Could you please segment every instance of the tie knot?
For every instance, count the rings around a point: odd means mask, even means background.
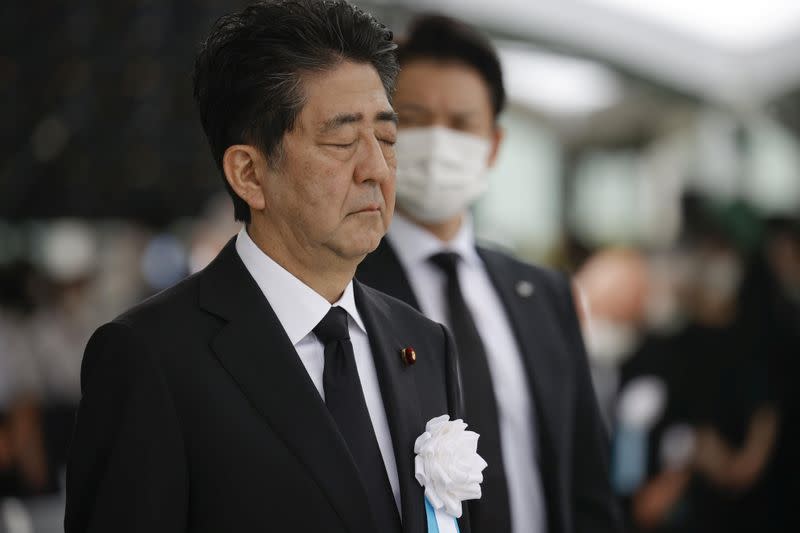
[[[350,338],[349,334],[347,316],[347,311],[341,307],[336,306],[331,308],[322,320],[315,327],[313,331],[320,341],[324,344],[334,341],[346,340]]]
[[[455,252],[441,252],[430,256],[429,260],[443,271],[449,278],[457,274],[457,265],[460,258],[459,254]]]

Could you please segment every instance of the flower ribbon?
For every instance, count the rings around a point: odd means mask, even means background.
[[[435,510],[428,500],[429,499],[425,498],[425,505],[427,520],[427,529],[428,533],[461,533],[456,519],[446,513],[443,509],[439,510]]]

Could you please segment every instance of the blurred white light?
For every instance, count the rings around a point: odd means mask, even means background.
[[[54,223],[43,232],[38,243],[38,256],[41,268],[56,281],[63,282],[72,282],[90,275],[94,268],[97,257],[97,245],[94,234],[88,225],[76,220],[62,220]]]
[[[782,213],[790,215],[800,211],[800,144],[791,132],[775,121],[767,117],[760,117],[749,125],[750,143],[746,159],[746,179],[743,184],[744,196],[755,206],[764,212],[772,214]]]
[[[594,244],[608,244],[634,241],[641,237],[642,223],[642,214],[638,194],[641,178],[637,155],[631,152],[595,152],[581,159],[576,167],[572,203],[568,210],[575,229],[583,239]]]
[[[596,62],[532,50],[519,46],[500,44],[498,50],[503,70],[505,86],[510,99],[522,105],[554,114],[571,115],[582,115],[608,108],[620,99],[622,91],[618,78],[611,70]]]
[[[666,407],[667,397],[667,391],[665,383],[660,378],[650,375],[644,375],[631,380],[620,393],[617,409],[618,420],[623,425],[629,428],[634,428],[646,431],[656,423]]]
[[[701,1],[687,0],[583,0],[620,12],[624,12],[634,16],[694,37],[722,48],[743,51],[762,49],[787,39],[800,30],[800,3],[796,0],[769,0],[753,1],[707,0]]]
[[[530,259],[542,259],[554,248],[559,245],[561,236],[560,217],[560,181],[562,158],[560,142],[553,132],[531,119],[530,114],[510,109],[500,117],[500,124],[506,133],[496,162],[489,173],[489,190],[475,206],[475,228],[478,239],[516,250]]]
[[[15,498],[7,498],[0,502],[0,523],[3,527],[3,531],[7,531],[13,533],[34,533],[33,521],[30,513],[22,502]]]

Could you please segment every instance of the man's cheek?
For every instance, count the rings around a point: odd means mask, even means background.
[[[390,199],[393,203],[394,202],[396,187],[396,182],[393,174],[392,177],[381,184],[381,190],[385,200],[388,203]]]
[[[385,222],[387,226],[390,221],[394,211],[395,205],[395,189],[394,180],[392,177],[382,188],[382,193],[384,198],[385,208],[384,222]]]

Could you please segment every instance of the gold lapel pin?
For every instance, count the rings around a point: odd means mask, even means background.
[[[407,347],[400,350],[401,358],[406,366],[413,365],[416,361],[417,358],[415,350],[411,347]]]

